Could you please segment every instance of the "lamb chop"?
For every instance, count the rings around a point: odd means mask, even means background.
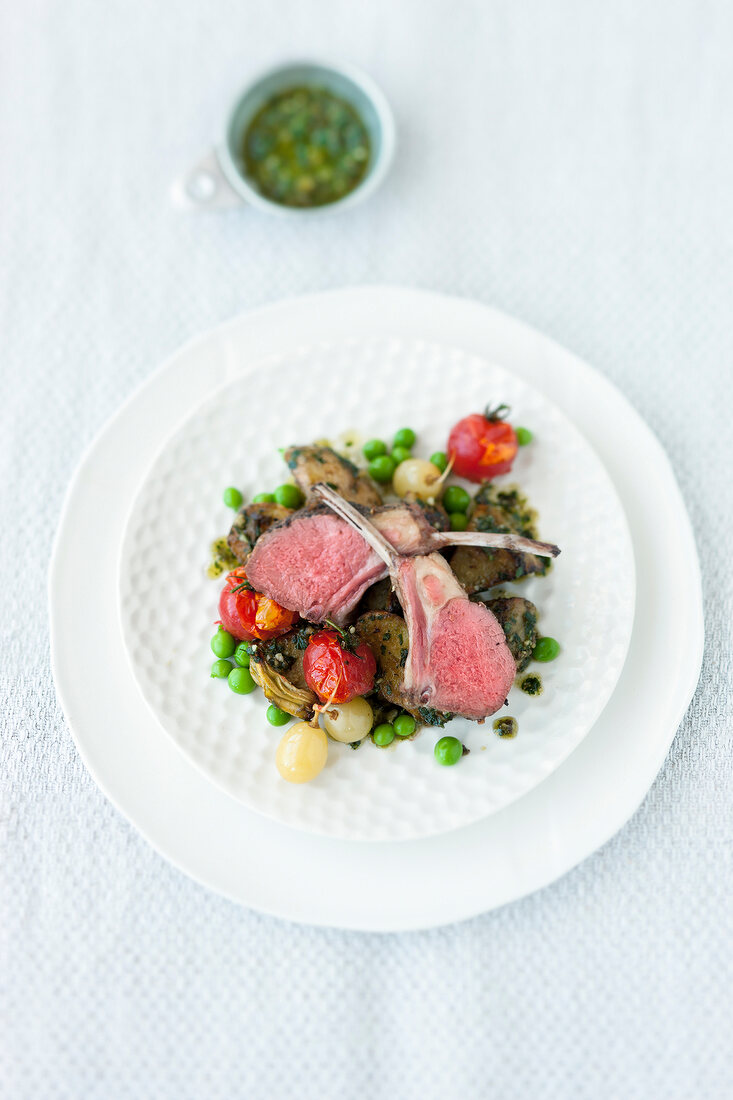
[[[329,619],[340,625],[346,621],[366,589],[390,573],[384,557],[371,546],[360,531],[329,508],[310,506],[273,525],[260,537],[247,561],[247,578],[256,589],[309,620],[319,622]],[[392,549],[403,555],[423,555],[456,545],[474,545],[504,548],[553,557],[559,552],[557,547],[510,533],[436,531],[429,523],[422,508],[412,502],[371,509],[358,509],[358,515],[376,529]],[[312,486],[312,496],[327,499],[324,494],[331,493],[338,500],[342,499],[324,484]]]
[[[329,618],[339,624],[345,622],[367,588],[388,574],[388,568],[383,558],[353,527],[328,508],[310,506],[271,526],[259,539],[247,562],[247,576],[255,588],[309,620],[319,622]],[[559,552],[557,547],[510,533],[469,531],[463,532],[439,532],[432,527],[418,505],[406,503],[359,511],[400,554],[413,556],[430,553],[454,545],[477,545],[553,557]],[[329,487],[318,485],[312,488],[313,495],[323,498]]]
[[[388,568],[391,581],[403,608],[409,641],[400,693],[407,704],[480,720],[493,713],[504,703],[514,678],[516,667],[501,625],[485,605],[470,601],[443,556],[435,551],[406,556],[398,552],[382,532],[359,511],[322,484],[316,491],[334,511],[357,530]]]
[[[395,664],[401,669],[402,651],[390,644],[393,636],[398,637],[394,622],[404,625],[401,606],[388,577],[369,588],[360,602],[355,623],[357,633],[366,637],[374,652],[379,668],[381,662],[387,666],[387,671],[392,672]],[[525,598],[504,593],[482,601],[486,604],[503,628],[507,643],[516,663],[518,673],[524,671],[531,659],[538,637],[537,623],[538,611],[535,605]],[[386,642],[381,636],[383,630],[388,636]],[[473,602],[477,602],[477,597],[470,596]]]
[[[322,622],[329,619],[340,625],[344,623],[366,589],[388,573],[383,561],[371,549],[359,533],[324,506],[306,508],[272,527],[260,537],[246,562],[247,578],[256,589],[311,622]]]

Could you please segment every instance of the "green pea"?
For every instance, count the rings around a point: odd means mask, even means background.
[[[211,648],[216,657],[224,659],[229,658],[234,654],[237,644],[235,638],[229,633],[220,627],[219,631],[215,634],[211,640]]]
[[[382,723],[375,728],[372,735],[374,743],[380,747],[385,747],[391,744],[395,736],[395,729],[390,723]]]
[[[522,427],[518,427],[516,430],[517,441],[520,446],[524,446],[530,443],[533,438],[533,434],[529,429]]]
[[[232,667],[230,662],[226,660],[221,659],[213,662],[211,669],[211,678],[227,678],[230,672]]]
[[[411,428],[400,428],[395,434],[393,440],[393,447],[403,447],[409,449],[414,446],[416,439],[416,434]]]
[[[231,690],[238,694],[248,694],[255,690],[256,684],[250,673],[249,669],[241,667],[233,667],[228,676],[228,683]]]
[[[371,439],[364,444],[362,449],[365,457],[368,461],[370,461],[381,455],[386,454],[387,450],[386,444],[382,440],[376,439]]]
[[[242,642],[236,648],[234,655],[234,660],[238,667],[250,668],[250,656],[247,647],[248,643]]]
[[[460,486],[451,485],[444,491],[442,503],[449,513],[466,512],[471,502],[471,498],[468,492]]]
[[[468,518],[464,512],[454,512],[449,513],[450,527],[452,531],[466,531],[468,524]]]
[[[274,498],[276,502],[284,507],[296,509],[302,505],[304,500],[303,494],[297,486],[290,484],[285,484],[278,487],[274,493]]]
[[[437,741],[434,750],[434,755],[438,763],[445,766],[451,766],[458,762],[463,754],[463,747],[461,742],[457,738],[450,736],[444,736]]]
[[[411,457],[411,453],[409,449],[403,446],[394,446],[391,453],[393,459],[397,465]]]
[[[416,721],[410,714],[402,713],[393,722],[394,731],[397,736],[403,738],[409,737],[415,731],[416,725]]]
[[[223,497],[223,501],[226,506],[236,510],[242,505],[243,501],[242,493],[236,487],[229,487],[224,490]]]
[[[381,454],[369,462],[368,471],[371,477],[376,481],[382,483],[386,483],[391,480],[395,470],[396,464],[392,456],[385,454]]]
[[[286,724],[290,721],[292,716],[288,713],[282,710],[273,704],[268,707],[266,714],[268,722],[272,725],[277,727]]]
[[[445,471],[448,463],[447,456],[444,452],[437,451],[431,455],[429,461],[439,469],[441,473]]]
[[[256,495],[252,498],[252,503],[275,503],[275,495],[271,493],[264,492]]]
[[[538,661],[543,662],[548,662],[553,660],[560,654],[560,645],[553,637],[542,637],[537,642],[533,651],[533,658]]]

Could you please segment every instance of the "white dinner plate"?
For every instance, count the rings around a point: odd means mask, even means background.
[[[660,767],[699,677],[703,637],[699,570],[689,522],[669,464],[659,444],[623,396],[597,372],[527,327],[479,304],[421,292],[387,288],[363,288],[301,298],[247,314],[181,350],[140,388],[103,430],[82,461],[71,485],[58,530],[50,574],[52,664],[60,699],[82,757],[105,793],[165,857],[204,884],[254,908],[290,919],[365,930],[398,930],[430,927],[486,911],[546,885],[578,863],[611,837],[636,809]],[[457,347],[502,364],[546,394],[583,430],[611,475],[631,526],[637,577],[637,606],[629,652],[616,691],[591,731],[565,762],[539,786],[500,812],[461,830],[418,841],[355,844],[298,831],[257,814],[221,791],[187,760],[149,712],[126,660],[115,595],[125,519],[141,480],[166,436],[221,384],[236,379],[243,356],[254,360],[318,341],[381,336],[422,339]],[[91,652],[86,644],[91,629],[99,642]],[[115,507],[110,507],[109,483],[116,484]],[[215,365],[208,352],[220,348]]]
[[[220,388],[168,439],[147,472],[133,506],[122,547],[120,574],[120,615],[134,674],[155,716],[183,751],[212,779],[251,808],[295,827],[350,840],[402,840],[428,836],[469,824],[499,810],[538,784],[576,748],[605,706],[619,677],[630,639],[634,602],[634,566],[628,527],[617,494],[599,459],[573,424],[540,392],[484,358],[434,342],[388,338],[358,338],[307,347],[258,361],[242,354],[237,380]],[[368,741],[359,751],[331,741],[326,768],[310,785],[286,784],[274,766],[275,749],[283,732],[268,725],[261,691],[244,698],[210,676],[212,635],[221,583],[205,576],[212,539],[226,533],[232,514],[222,503],[222,489],[231,483],[243,489],[247,500],[290,476],[277,448],[358,430],[362,438],[388,436],[406,422],[417,429],[422,456],[445,448],[449,428],[462,416],[486,407],[488,402],[509,404],[514,422],[531,426],[534,442],[520,450],[511,473],[497,480],[496,485],[518,483],[540,513],[541,536],[563,547],[548,576],[525,580],[513,590],[537,603],[542,631],[562,640],[562,656],[552,664],[532,667],[543,679],[543,694],[532,699],[514,685],[504,711],[518,720],[519,734],[514,740],[499,739],[490,725],[455,719],[447,730],[471,751],[454,769],[439,766],[432,749],[443,731],[425,728],[416,739],[381,749]],[[224,351],[213,336],[207,355],[224,370]]]

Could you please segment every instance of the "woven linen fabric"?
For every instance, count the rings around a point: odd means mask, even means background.
[[[731,639],[733,258],[733,8],[724,0],[526,0],[309,0],[190,0],[185,5],[119,0],[25,0],[0,10],[0,608],[2,704],[0,795],[0,1096],[14,1100],[381,1098],[700,1100],[733,1096]],[[45,578],[51,544],[67,484],[85,446],[131,390],[182,342],[248,307],[300,292],[379,281],[421,286],[477,298],[525,319],[597,366],[623,390],[659,436],[670,455],[695,527],[704,579],[707,639],[703,678],[661,773],[633,820],[597,854],[555,884],[498,912],[432,932],[382,936],[318,930],[266,918],[213,895],[164,862],[105,799],[80,762],[55,696],[49,666]],[[231,97],[257,68],[283,57],[327,54],[361,64],[382,84],[398,116],[399,153],[388,183],[367,203],[333,220],[279,220],[252,213],[180,215],[168,203],[170,181],[209,146]]]

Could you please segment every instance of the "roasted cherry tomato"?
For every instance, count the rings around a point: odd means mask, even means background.
[[[255,591],[247,581],[245,568],[239,567],[228,574],[219,601],[219,612],[224,629],[239,640],[268,640],[287,632],[298,618],[297,613],[287,610],[273,600]]]
[[[312,634],[303,656],[303,671],[307,684],[322,702],[345,703],[372,690],[376,668],[375,659],[369,646],[363,642],[352,647],[347,635],[341,635],[337,630],[323,630]]]
[[[474,482],[481,482],[510,471],[518,449],[518,441],[514,428],[502,418],[510,411],[507,406],[501,405],[493,410],[488,407],[484,414],[472,414],[459,421],[450,432],[447,448],[449,458],[453,459],[452,473]]]

